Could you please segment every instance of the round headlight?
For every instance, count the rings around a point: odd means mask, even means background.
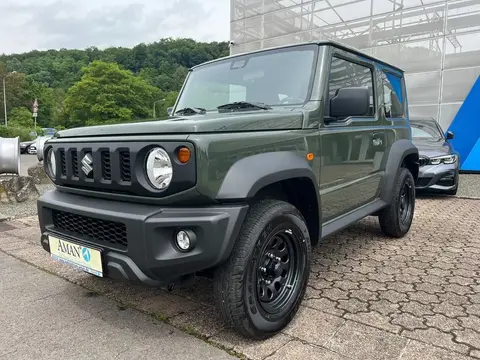
[[[154,148],[149,152],[147,156],[146,167],[146,171],[148,179],[150,183],[154,188],[162,190],[167,188],[170,184],[172,179],[173,173],[173,169],[171,160],[169,156],[165,150],[161,148]]]
[[[49,173],[52,178],[55,178],[56,176],[56,166],[55,153],[53,149],[49,149],[47,157],[47,162]]]

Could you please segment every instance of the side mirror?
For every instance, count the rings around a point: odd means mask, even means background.
[[[168,107],[167,110],[168,116],[171,116],[173,109],[173,107]]]
[[[368,114],[370,106],[369,91],[367,87],[351,87],[349,88],[343,88],[339,89],[334,97],[330,101],[330,117],[344,118],[352,116],[364,116]]]
[[[454,133],[451,131],[447,131],[446,136],[447,140],[450,140],[454,138]]]

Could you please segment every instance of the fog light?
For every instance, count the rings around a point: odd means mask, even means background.
[[[190,230],[181,230],[176,233],[176,244],[179,250],[183,252],[189,251],[193,249],[195,245],[196,241],[196,237],[194,232]]]

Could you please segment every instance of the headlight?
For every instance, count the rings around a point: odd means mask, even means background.
[[[164,149],[160,148],[154,148],[148,153],[146,163],[146,171],[148,179],[152,187],[161,190],[166,189],[170,184],[172,179],[173,173],[173,169],[170,157]]]
[[[50,176],[53,180],[56,176],[56,166],[55,153],[53,149],[52,148],[48,150],[47,158],[47,162],[48,170]]]
[[[431,158],[430,157],[429,165],[438,165],[443,163],[444,164],[452,164],[456,162],[457,160],[457,156],[455,155],[448,155],[446,156],[442,156]]]

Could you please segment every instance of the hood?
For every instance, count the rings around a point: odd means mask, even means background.
[[[105,125],[77,128],[59,131],[57,134],[57,138],[80,137],[132,135],[167,134],[179,134],[202,133],[247,131],[293,129],[298,129],[302,128],[304,115],[302,110],[298,110],[294,111],[290,109],[276,109],[274,110],[262,110],[221,113],[211,113],[194,115],[170,117],[164,120],[158,120],[152,121],[110,125]]]
[[[448,155],[453,153],[450,144],[446,141],[442,139],[437,141],[418,139],[413,138],[414,145],[418,148],[420,156],[434,157],[439,156]]]

